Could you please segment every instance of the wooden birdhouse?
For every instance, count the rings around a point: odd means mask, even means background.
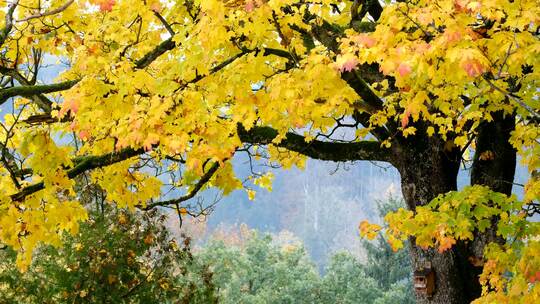
[[[431,262],[423,262],[414,272],[413,282],[414,284],[414,288],[417,294],[423,295],[429,298],[434,294],[435,290],[435,274],[431,266]]]

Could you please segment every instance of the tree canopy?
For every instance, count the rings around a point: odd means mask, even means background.
[[[242,188],[253,199],[256,187],[270,188],[272,173],[254,170],[247,176],[237,176],[231,159],[242,152],[254,160],[262,157],[272,166],[302,166],[304,157],[340,162],[362,160],[389,162],[399,170],[408,209],[389,216],[391,243],[399,248],[399,240],[414,236],[413,260],[432,259],[437,273],[437,289],[434,298],[421,300],[436,303],[457,303],[480,296],[463,277],[478,281],[474,274],[459,269],[483,265],[482,291],[485,301],[525,298],[532,302],[540,296],[540,271],[538,226],[526,217],[538,212],[540,151],[540,118],[538,88],[540,10],[537,1],[487,0],[394,1],[208,0],[163,1],[91,0],[10,0],[0,12],[0,86],[0,101],[5,111],[0,132],[1,153],[0,184],[0,241],[16,249],[21,270],[29,265],[34,248],[41,243],[59,245],[62,232],[77,232],[78,222],[88,217],[74,190],[76,178],[106,190],[106,200],[133,208],[176,207],[181,216],[192,212],[184,203],[209,186],[227,193]],[[529,172],[522,201],[510,197],[517,155]],[[455,180],[461,164],[471,168],[471,187],[458,194]],[[45,75],[52,66],[64,66],[64,70],[54,81]],[[361,231],[370,236],[380,227],[363,222]],[[162,196],[172,190],[180,195],[174,198]]]

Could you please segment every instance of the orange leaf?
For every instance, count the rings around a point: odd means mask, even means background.
[[[401,75],[399,76],[404,77],[411,73],[412,69],[411,66],[405,63],[400,63],[397,69],[397,72]]]
[[[369,238],[367,239],[372,240],[377,236],[377,232],[381,230],[381,226],[380,226],[376,224],[370,224],[368,221],[364,220],[359,224],[359,228],[361,236],[364,237]]]
[[[485,68],[483,66],[478,60],[474,59],[468,59],[463,61],[461,65],[463,69],[464,69],[468,76],[472,77],[476,77],[484,73],[485,72]]]
[[[100,11],[104,12],[108,12],[112,11],[112,9],[116,2],[115,0],[102,0],[98,3],[100,10]]]
[[[441,253],[451,248],[456,242],[457,241],[453,238],[448,237],[444,237],[439,240],[439,245],[438,252]]]

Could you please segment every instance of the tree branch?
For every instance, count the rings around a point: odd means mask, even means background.
[[[19,1],[17,0],[9,4],[5,17],[5,27],[1,30],[0,31],[0,46],[2,46],[9,35],[13,26],[13,15]]]
[[[514,94],[508,92],[494,84],[488,77],[484,76],[484,80],[494,89],[498,91],[504,95],[506,97],[514,101],[515,102],[530,113],[532,117],[536,119],[540,119],[540,114],[536,112],[533,108],[529,106]]]
[[[25,85],[3,89],[0,89],[0,105],[2,104],[10,98],[17,96],[30,97],[38,95],[62,91],[69,89],[79,82],[79,80],[71,80],[69,81],[61,82],[61,83],[41,85]]]
[[[160,56],[166,52],[175,48],[176,46],[175,42],[173,41],[172,37],[165,40],[162,42],[151,51],[144,56],[140,59],[135,62],[135,67],[139,69],[140,69],[144,68],[148,66],[155,60]]]
[[[62,91],[69,89],[76,85],[81,79],[76,79],[54,84],[40,85],[25,85],[4,89],[0,89],[0,105],[7,101],[9,98],[17,96],[30,97],[36,96],[40,97],[40,95],[50,93]],[[171,50],[175,47],[175,43],[169,38],[161,43],[139,60],[135,61],[135,68],[140,69],[144,68],[151,64],[156,59],[167,51]],[[7,70],[4,67],[2,74]],[[0,43],[1,41],[1,31],[0,33]],[[43,104],[42,107],[47,105]]]
[[[357,70],[356,69],[349,72],[345,72],[341,74],[341,78],[346,81],[349,86],[361,97],[364,102],[365,107],[367,108],[369,113],[374,113],[382,109],[383,102],[373,91]]]
[[[185,195],[178,198],[165,201],[158,202],[147,205],[143,210],[148,210],[159,206],[163,206],[176,205],[180,203],[191,199],[198,193],[217,171],[220,167],[219,162],[214,162],[207,172],[206,171],[203,175],[191,190]]]
[[[29,16],[19,20],[16,21],[19,22],[23,22],[47,16],[49,16],[57,14],[67,9],[74,1],[75,0],[70,0],[63,5],[55,9],[41,13],[36,14],[32,15]]]
[[[379,142],[375,141],[366,141],[346,143],[330,142],[315,140],[306,143],[305,137],[289,132],[281,142],[273,145],[280,147],[299,153],[314,159],[324,160],[337,162],[362,160],[375,161],[392,162],[391,154],[389,149],[382,148]],[[272,140],[278,136],[278,131],[270,127],[254,127],[248,131],[240,124],[237,127],[238,136],[242,142],[261,145],[273,144]]]
[[[369,85],[361,75],[362,69],[364,67],[360,66],[352,71],[345,72],[341,74],[341,78],[346,81],[351,88],[361,97],[365,104],[365,106],[372,113],[382,109],[383,102],[371,89]],[[323,20],[322,25],[314,26],[313,27],[311,32],[313,36],[327,48],[337,54],[340,54],[338,39],[343,37],[343,33],[335,29],[335,26]]]
[[[175,33],[171,26],[166,20],[159,12],[154,10],[154,15],[158,18],[165,28],[169,33],[172,37],[173,35],[174,37]]]
[[[33,79],[29,80],[19,73],[17,70],[9,68],[4,67],[0,67],[0,72],[4,75],[9,76],[17,81],[20,85],[27,86],[35,86],[35,80],[37,77],[37,69],[38,71],[37,62],[34,71]],[[42,94],[31,96],[31,97],[36,104],[47,113],[51,113],[53,102],[46,97],[46,96]],[[0,104],[6,101],[1,99],[0,99]]]
[[[75,166],[67,171],[66,174],[68,178],[72,179],[89,170],[103,167],[111,165],[145,153],[145,150],[141,148],[139,149],[126,148],[118,152],[114,152],[96,156],[91,156],[79,157],[72,160]],[[40,182],[24,188],[19,192],[10,196],[12,200],[20,202],[30,195],[44,189],[44,182]]]

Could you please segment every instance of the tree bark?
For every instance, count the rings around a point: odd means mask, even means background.
[[[478,135],[476,141],[476,151],[471,173],[471,184],[478,184],[488,186],[494,191],[510,195],[512,190],[516,164],[516,151],[509,142],[511,133],[515,128],[515,116],[502,113],[503,112],[497,112],[492,115],[494,120],[490,122],[485,122],[479,126]]]
[[[437,137],[417,136],[412,138],[400,139],[394,145],[393,151],[394,163],[401,175],[402,192],[409,209],[414,211],[416,207],[427,204],[438,195],[457,189],[457,179],[461,158],[461,151],[450,143],[446,143]],[[432,297],[417,295],[417,303],[442,304],[469,303],[481,295],[481,288],[478,277],[483,269],[472,264],[471,258],[482,259],[484,247],[491,242],[502,242],[503,240],[496,236],[496,218],[492,226],[482,233],[475,231],[473,241],[465,243],[460,241],[449,250],[441,254],[434,249],[424,250],[415,245],[415,240],[411,239],[410,253],[413,267],[423,261],[430,261],[436,277],[435,292]],[[482,124],[479,128],[476,143],[476,150],[471,175],[471,185],[479,184],[487,186],[496,191],[510,195],[516,166],[516,152],[508,141],[515,124],[515,117],[499,113],[495,113],[493,122]]]
[[[394,149],[396,159],[395,163],[401,175],[401,185],[404,198],[410,210],[415,210],[417,206],[425,205],[440,194],[457,189],[457,177],[461,156],[459,149],[448,143],[443,142],[439,137],[416,136],[413,138],[401,139],[401,143],[396,144]],[[435,293],[430,297],[417,294],[417,303],[444,304],[467,303],[469,297],[464,276],[459,266],[461,258],[457,248],[455,247],[441,254],[434,249],[425,250],[417,246],[414,239],[410,239],[410,252],[413,268],[425,261],[431,262],[432,268],[435,273]]]
[[[494,121],[488,122],[484,122],[479,127],[476,142],[476,151],[474,156],[471,174],[471,185],[482,185],[490,187],[494,191],[511,195],[516,165],[516,151],[509,142],[511,133],[515,128],[515,116],[498,112],[493,114]],[[473,240],[468,244],[461,244],[461,251],[466,253],[467,256],[473,257],[478,261],[482,260],[485,246],[490,243],[495,242],[500,244],[504,243],[504,239],[497,235],[497,228],[498,218],[493,218],[491,227],[487,228],[484,232],[475,231]],[[468,259],[463,261],[469,275],[469,282],[468,286],[471,291],[471,300],[481,295],[481,287],[478,278],[482,271],[481,266],[471,264]]]

